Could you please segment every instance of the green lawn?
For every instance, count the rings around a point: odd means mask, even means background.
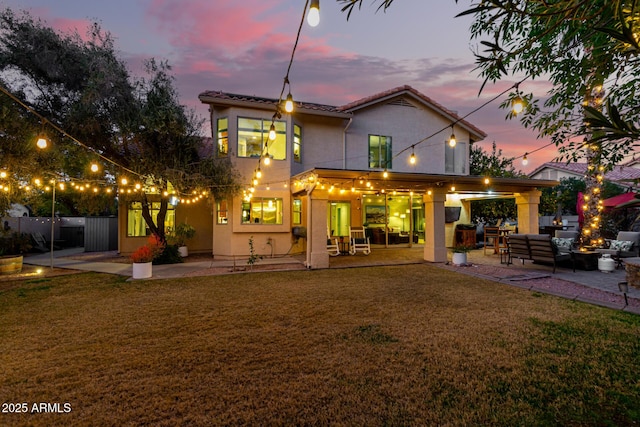
[[[34,403],[60,403],[60,411],[71,409],[69,413],[0,413],[0,425],[119,425],[483,425],[631,425],[640,422],[640,316],[530,292],[424,265],[333,270],[255,273],[182,279],[127,282],[121,277],[96,274],[80,274],[27,281],[0,281],[0,395],[3,403],[27,403],[30,412]]]

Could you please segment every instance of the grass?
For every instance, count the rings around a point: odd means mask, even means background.
[[[28,402],[70,403],[71,413],[0,414],[0,425],[154,425],[599,425],[631,425],[640,421],[640,316],[541,295],[425,265],[313,271],[275,272],[165,280],[126,282],[120,277],[90,273],[55,277],[43,280],[0,282],[0,394],[3,402]]]

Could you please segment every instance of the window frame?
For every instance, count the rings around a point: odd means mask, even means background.
[[[268,152],[273,160],[286,160],[287,156],[287,122],[284,120],[276,120],[242,116],[237,116],[237,123],[236,138],[237,158],[260,158],[265,152],[265,143],[269,147]],[[257,153],[252,150],[251,155],[247,155],[247,147],[246,143],[243,149],[241,146],[241,139],[246,142],[247,139],[244,134],[252,135],[259,140],[259,150]],[[257,130],[255,124],[252,128],[246,127],[241,127],[241,121],[244,120],[251,122],[259,122],[260,126]],[[276,139],[273,141],[269,140],[268,136],[272,122],[275,126],[276,130]],[[277,150],[273,149],[274,144],[284,144]],[[273,154],[282,152],[281,157]],[[244,150],[245,154],[241,154]]]
[[[383,135],[369,134],[368,137],[368,163],[369,169],[383,169],[392,170],[392,136]],[[378,138],[378,145],[376,149],[372,147],[373,138]],[[384,160],[382,157],[382,141],[384,138],[385,156]],[[373,151],[377,151],[377,159],[374,158]]]
[[[142,202],[138,201],[130,201],[127,205],[127,237],[146,237],[151,234],[146,222],[142,216]],[[168,203],[167,213],[165,219],[165,232],[168,232],[169,230],[174,228],[175,222],[175,207]],[[151,208],[150,213],[156,226],[157,224],[157,215],[160,209],[160,201],[155,202],[151,202]],[[135,233],[137,228],[135,222],[136,218],[132,218],[133,212],[140,212],[138,218],[143,222],[139,223],[144,227],[145,233],[144,235]],[[139,204],[140,208],[133,208],[133,204]],[[134,233],[131,232],[132,226],[131,221],[134,220],[133,227]]]
[[[292,145],[293,149],[293,158],[294,162],[298,163],[302,163],[302,126],[294,123],[293,126],[293,141]],[[298,131],[296,133],[296,127]]]
[[[241,225],[258,225],[279,226],[283,225],[284,217],[284,199],[279,197],[253,197],[249,200],[243,200],[241,206]],[[275,212],[275,222],[265,221],[265,216],[264,214],[265,210],[264,205],[269,203],[269,201],[276,203]],[[260,203],[260,217],[258,218],[254,213],[258,210],[254,207]]]
[[[220,158],[228,157],[229,153],[229,121],[228,117],[221,117],[216,120],[216,156]],[[220,125],[222,121],[226,121],[226,127],[221,129]]]

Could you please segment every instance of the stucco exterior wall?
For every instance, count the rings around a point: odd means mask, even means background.
[[[450,125],[451,121],[416,103],[412,102],[413,107],[403,105],[381,104],[357,111],[357,118],[349,128],[347,135],[347,169],[368,170],[368,137],[372,134],[392,137],[392,151],[394,157],[402,150],[415,144],[427,136]],[[408,161],[411,152],[410,148],[398,157],[393,159],[391,171],[399,172],[441,174],[445,174],[445,147],[451,132],[450,127],[417,146],[413,149],[418,160],[415,165],[410,165]],[[466,164],[465,170],[468,170],[469,133],[456,125],[455,134],[458,141],[467,143]]]

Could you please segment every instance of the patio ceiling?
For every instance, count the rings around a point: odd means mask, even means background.
[[[387,179],[383,175],[383,171],[366,171],[316,168],[292,177],[292,184],[316,182],[320,185],[331,186],[339,190],[343,189],[351,191],[352,187],[357,191],[411,192],[410,191],[421,193],[436,188],[450,188],[455,185],[455,193],[465,196],[465,194],[485,197],[496,196],[503,196],[526,192],[539,188],[556,186],[560,183],[555,180],[521,179],[517,178],[487,177],[477,176],[466,176],[439,174],[405,173],[389,172]],[[300,187],[294,187],[294,191],[301,191]],[[368,181],[370,186],[365,185]]]

